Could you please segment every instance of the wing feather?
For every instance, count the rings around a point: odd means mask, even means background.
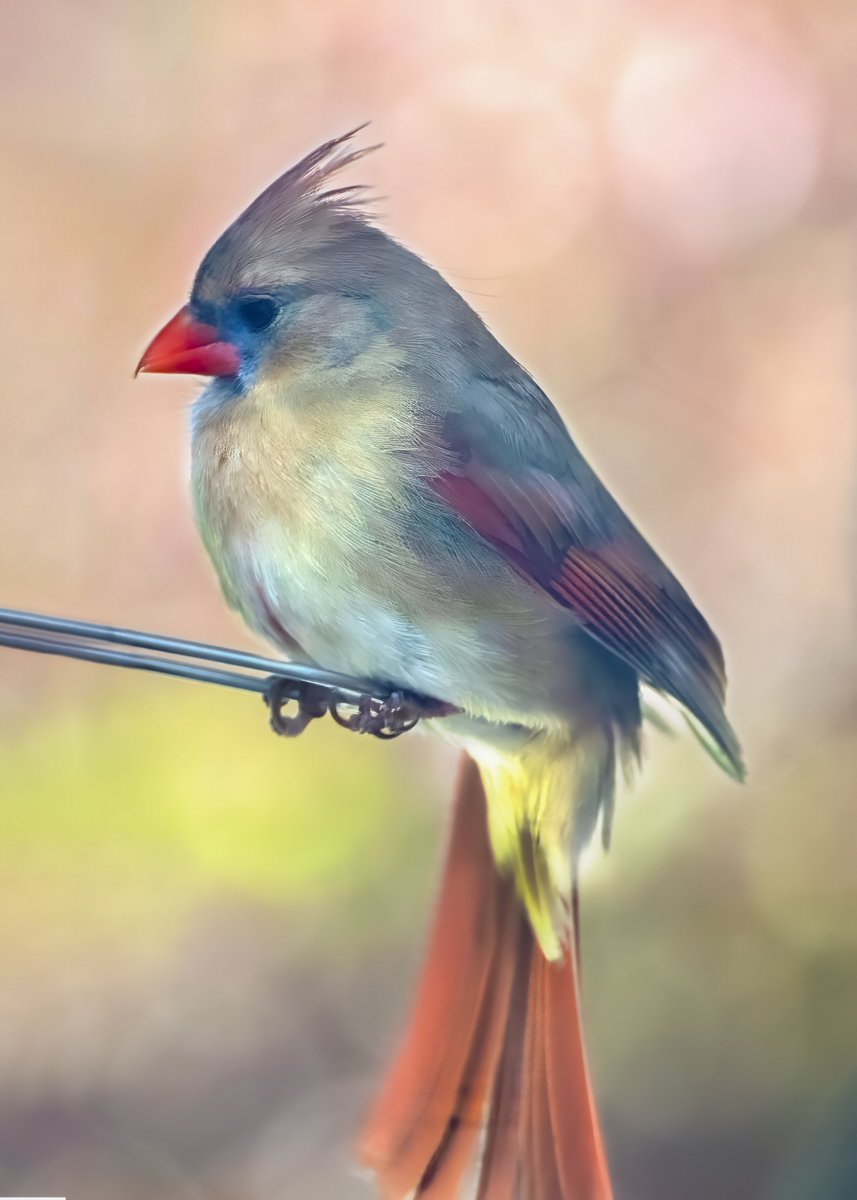
[[[443,467],[429,481],[435,495],[506,557],[516,570],[568,609],[584,631],[632,667],[646,684],[674,698],[702,725],[722,752],[720,762],[737,777],[743,774],[740,747],[723,711],[726,683],[724,660],[719,641],[682,586],[639,533],[585,461],[543,393],[534,405],[531,380],[525,395],[495,381],[483,381],[477,404],[446,413],[442,425]],[[530,423],[521,423],[522,409],[530,411]]]

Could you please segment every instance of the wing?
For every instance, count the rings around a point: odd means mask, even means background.
[[[484,378],[473,381],[439,417],[444,465],[429,482],[436,495],[504,556],[524,576],[568,609],[587,633],[635,669],[642,681],[677,700],[702,727],[696,730],[724,767],[737,777],[743,774],[739,744],[723,712],[726,682],[723,655],[717,638],[680,584],[631,523],[580,454],[548,399],[522,371],[512,384]]]

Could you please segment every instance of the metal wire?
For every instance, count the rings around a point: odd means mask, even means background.
[[[278,681],[280,697],[302,698],[308,685],[323,690],[332,704],[355,705],[369,696],[373,704],[381,705],[399,694],[391,688],[380,687],[378,683],[326,670],[310,664],[287,662],[220,646],[145,632],[0,607],[0,646],[139,670],[269,695],[273,680]],[[413,698],[422,716],[441,716],[453,710],[442,702],[427,698]],[[116,648],[125,646],[154,653],[135,653]]]
[[[309,664],[297,664],[215,645],[134,630],[10,609],[0,608],[0,644],[102,662],[145,669],[148,662],[172,661],[132,655],[118,655],[114,658],[104,649],[91,658],[82,652],[85,648],[78,638],[89,642],[128,646],[237,667],[319,684],[356,695],[373,694],[373,682],[325,670]],[[37,647],[24,640],[13,640],[17,635],[7,633],[3,626],[34,630],[53,635],[49,649],[45,639],[41,639],[45,647]],[[175,670],[166,672],[191,678],[203,678]],[[219,672],[210,682],[220,683],[227,672]],[[257,687],[249,687],[245,690],[263,690]]]

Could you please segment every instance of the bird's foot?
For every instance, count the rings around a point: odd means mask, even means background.
[[[263,696],[270,713],[270,725],[274,732],[281,736],[294,737],[303,732],[312,721],[324,716],[328,712],[329,702],[329,689],[310,683],[302,683],[279,676],[271,676]],[[293,702],[297,703],[297,712],[293,715],[286,715],[283,708]]]
[[[393,739],[413,729],[425,712],[420,704],[400,692],[393,692],[386,700],[380,701],[369,695],[362,695],[356,703],[356,711],[346,716],[340,710],[339,704],[333,700],[330,705],[330,713],[337,724],[354,732],[372,735],[381,739]]]
[[[336,723],[350,731],[386,739],[395,738],[413,729],[421,718],[434,718],[450,715],[459,711],[455,706],[429,698],[419,698],[394,690],[384,701],[365,693],[355,701],[349,701],[330,686],[303,682],[275,675],[269,678],[263,697],[269,710],[271,727],[279,736],[294,737],[303,732],[312,721],[322,717],[329,712]],[[284,710],[288,704],[297,704],[297,712],[288,716]]]

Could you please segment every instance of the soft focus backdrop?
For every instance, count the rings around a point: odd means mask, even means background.
[[[382,0],[248,0],[5,0],[0,11],[0,359],[0,603],[251,646],[220,599],[191,527],[185,482],[186,412],[194,381],[130,378],[142,346],[184,299],[197,262],[217,233],[262,186],[316,143],[369,118],[385,149],[360,163],[358,180],[374,186],[387,227],[437,264],[554,397],[588,455],[707,612],[725,642],[731,674],[731,712],[746,744],[751,778],[742,790],[722,778],[691,742],[651,736],[649,771],[621,806],[610,858],[593,857],[584,886],[584,985],[592,1058],[620,1200],[836,1200],[857,1196],[857,804],[855,604],[855,369],[857,365],[857,10],[851,0],[662,0]],[[258,699],[0,651],[0,1192],[115,1200],[322,1200],[372,1195],[348,1164],[350,1139],[402,1021],[430,906],[452,764],[446,750],[415,736],[385,747],[318,726],[295,745],[275,742]]]

